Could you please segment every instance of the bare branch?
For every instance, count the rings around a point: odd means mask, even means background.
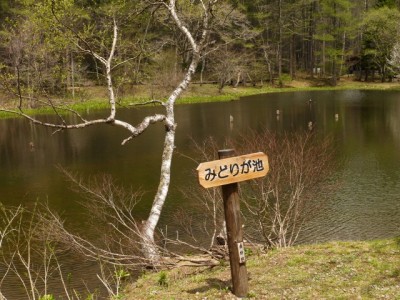
[[[106,208],[104,219],[108,219],[107,228],[116,235],[108,238],[112,242],[105,245],[99,245],[80,236],[72,234],[66,230],[62,221],[57,215],[49,210],[45,212],[48,218],[43,217],[42,222],[47,222],[47,227],[53,229],[52,233],[62,241],[87,257],[93,259],[101,260],[114,265],[135,265],[134,261],[145,261],[158,265],[159,261],[158,248],[155,244],[154,237],[155,230],[168,192],[170,182],[172,157],[175,146],[175,128],[174,103],[188,86],[197,67],[209,33],[209,23],[212,16],[211,10],[216,1],[201,2],[204,13],[201,20],[197,26],[202,30],[200,35],[192,31],[182,22],[182,18],[178,14],[176,6],[176,0],[158,2],[158,7],[165,5],[174,20],[176,25],[192,46],[191,61],[184,77],[176,87],[165,102],[154,100],[146,102],[145,104],[162,104],[165,109],[165,114],[155,114],[144,117],[136,126],[116,118],[116,97],[114,91],[112,74],[113,66],[112,66],[118,42],[118,29],[117,22],[113,18],[113,26],[112,43],[105,48],[105,43],[100,42],[101,49],[108,48],[108,55],[103,57],[100,52],[96,53],[87,40],[86,40],[68,24],[64,24],[57,15],[56,8],[57,1],[52,0],[51,5],[52,14],[57,21],[57,29],[63,32],[71,33],[67,37],[80,50],[91,55],[96,61],[101,63],[105,70],[110,110],[108,117],[87,120],[77,112],[65,107],[65,110],[73,113],[80,118],[73,124],[69,124],[60,112],[62,108],[57,107],[49,98],[47,103],[59,118],[54,122],[43,121],[28,114],[22,110],[22,91],[18,92],[20,99],[20,110],[0,109],[2,111],[20,116],[35,124],[55,129],[56,132],[68,129],[78,129],[100,124],[105,124],[121,127],[129,131],[130,135],[122,141],[122,145],[143,133],[151,124],[164,123],[166,131],[161,168],[160,181],[148,219],[142,224],[137,224],[129,210],[129,206],[114,201],[114,198],[102,191],[98,192],[88,193],[95,198],[94,204],[101,203],[102,208]],[[139,255],[115,251],[115,249],[125,249],[125,241],[140,247],[145,255],[145,259]],[[211,209],[215,215],[216,205]]]
[[[198,52],[199,51],[198,46],[196,42],[188,28],[183,24],[177,13],[176,8],[176,0],[169,0],[169,5],[165,4],[178,27],[182,32],[183,32],[190,43],[194,52]]]
[[[1,219],[2,219],[1,223],[2,225],[0,229],[0,248],[2,247],[3,241],[6,237],[14,231],[15,231],[14,224],[13,224],[23,211],[22,207],[20,206],[13,210],[8,209],[4,208],[0,203],[0,209],[2,214]]]
[[[139,103],[135,103],[128,105],[131,106],[143,106],[151,104],[159,104],[164,106],[166,104],[163,101],[159,100],[149,100],[151,101],[147,101]]]
[[[123,145],[125,144],[133,138],[136,137],[144,132],[150,124],[152,124],[163,121],[166,122],[166,126],[173,126],[173,124],[168,124],[167,120],[165,115],[155,114],[157,115],[149,116],[145,117],[142,122],[135,127],[134,130],[130,130],[132,133],[132,135],[124,140],[123,140],[121,144]],[[122,124],[119,126],[125,127],[124,123],[126,122],[122,122],[118,120],[116,120],[113,122],[117,125]]]
[[[91,54],[94,57],[100,61],[105,65],[106,64],[106,60],[102,57],[93,51],[89,44],[85,39],[81,37],[79,33],[77,32],[70,26],[58,18],[58,17],[55,11],[55,7],[56,1],[52,0],[51,9],[53,17],[56,19],[57,23],[58,24],[57,29],[62,32],[64,27],[65,28],[69,31],[80,41],[87,47],[85,48],[84,48],[74,41],[70,41],[84,52]]]

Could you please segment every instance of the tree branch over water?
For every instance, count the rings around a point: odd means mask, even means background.
[[[118,217],[114,220],[127,230],[128,225],[132,226],[133,231],[140,242],[142,253],[146,259],[157,265],[161,259],[159,250],[155,240],[155,232],[168,192],[170,183],[172,159],[175,146],[176,125],[174,107],[175,103],[190,83],[204,52],[210,32],[210,28],[213,17],[212,11],[217,2],[216,0],[202,1],[191,5],[200,12],[197,20],[200,30],[196,26],[192,28],[183,21],[185,17],[185,7],[177,6],[176,0],[171,0],[154,3],[157,9],[163,7],[172,19],[173,26],[184,34],[184,39],[192,45],[189,54],[189,63],[182,80],[177,84],[165,101],[157,101],[153,100],[147,103],[160,103],[166,111],[160,114],[156,113],[148,115],[135,124],[117,118],[116,96],[115,96],[112,70],[119,41],[119,30],[115,16],[109,17],[109,23],[112,24],[111,42],[105,43],[104,40],[94,38],[98,43],[97,48],[90,43],[74,28],[60,18],[56,9],[60,9],[55,1],[52,2],[51,12],[57,23],[55,28],[63,34],[68,33],[67,39],[83,53],[91,55],[104,69],[107,86],[109,110],[108,116],[102,118],[90,119],[69,108],[61,108],[48,98],[47,104],[58,116],[59,122],[47,122],[26,113],[21,102],[19,109],[14,110],[1,108],[1,111],[15,114],[24,118],[36,125],[52,128],[57,132],[64,130],[80,129],[96,125],[103,124],[120,127],[128,131],[130,135],[122,141],[123,145],[145,132],[152,124],[161,123],[165,125],[165,134],[159,183],[148,218],[139,226],[132,221],[125,224],[127,215],[122,215],[120,211],[114,209],[113,213]],[[56,215],[49,211],[48,214],[53,217],[55,228],[59,228],[60,232],[65,236],[69,236],[71,244],[81,245],[81,249],[91,257],[99,256],[104,260],[110,255],[112,260],[126,259],[126,257],[115,256],[106,249],[98,249],[92,244],[73,234],[68,235],[63,229],[62,222]],[[69,123],[62,115],[62,110],[71,112],[78,117],[76,122]],[[120,234],[127,234],[115,225],[114,230]],[[21,89],[19,89],[19,99],[23,99]],[[104,46],[108,43],[108,49]]]

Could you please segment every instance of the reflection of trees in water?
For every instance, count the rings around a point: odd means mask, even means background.
[[[5,165],[9,168],[17,169],[22,168],[27,168],[54,163],[55,157],[62,160],[65,155],[66,150],[62,143],[60,143],[60,137],[49,137],[47,129],[41,128],[19,119],[11,119],[1,123],[0,150],[1,159],[3,160],[2,165]],[[41,150],[46,148],[46,154]]]
[[[71,132],[65,131],[52,134],[52,130],[46,128],[34,125],[21,119],[10,119],[4,120],[0,123],[0,156],[2,168],[6,167],[14,169],[38,167],[48,165],[61,164],[75,157],[85,149],[91,141],[91,134],[80,134],[76,132]],[[43,117],[50,120],[53,117]]]
[[[388,111],[387,120],[388,126],[390,129],[392,133],[394,139],[397,145],[400,146],[400,99],[396,100],[398,101],[391,101],[391,107]]]
[[[400,108],[400,102],[396,101],[396,94],[388,92],[381,92],[372,91],[368,92],[362,91],[356,91],[359,93],[349,93],[349,95],[335,96],[331,103],[326,103],[324,110],[324,128],[333,128],[339,125],[339,130],[344,142],[348,145],[368,146],[373,148],[383,146],[378,141],[389,143],[395,139],[400,139],[399,133],[400,125],[398,117]],[[335,113],[339,114],[337,122],[335,119]]]
[[[400,104],[396,92],[336,91],[273,94],[256,96],[240,101],[177,106],[176,118],[179,123],[176,141],[177,151],[190,156],[190,139],[201,141],[211,134],[216,136],[218,143],[223,147],[226,138],[248,133],[253,129],[260,132],[267,128],[274,132],[305,130],[311,117],[315,117],[315,130],[318,135],[333,135],[341,158],[350,159],[372,153],[376,164],[393,179],[398,175],[400,136]],[[35,201],[37,194],[48,195],[51,203],[59,201],[62,208],[67,207],[68,191],[61,176],[53,166],[57,164],[92,175],[98,172],[105,172],[115,175],[117,179],[126,178],[133,179],[136,185],[150,191],[158,179],[159,170],[156,166],[159,159],[155,149],[160,147],[149,137],[164,133],[162,126],[152,128],[151,134],[141,136],[139,141],[123,147],[119,145],[119,131],[90,128],[84,131],[59,132],[51,136],[50,130],[32,125],[19,119],[0,120],[0,199],[13,195],[16,204],[28,201],[19,199],[23,197]],[[175,158],[176,166],[173,177],[176,187],[186,184],[192,165],[178,155]],[[121,110],[123,119],[139,118],[153,108],[142,108],[138,110]],[[171,208],[177,206],[181,198],[173,196],[170,202]],[[231,114],[234,123],[233,130],[229,129]],[[27,190],[34,188],[36,192],[26,196]],[[280,117],[278,121],[275,112],[280,109]],[[339,113],[339,120],[335,122],[335,113]],[[31,151],[30,142],[34,143],[34,151]],[[310,110],[309,99],[312,99],[312,110]],[[344,168],[354,168],[350,164]],[[48,119],[52,116],[41,116]],[[143,209],[148,204],[143,203]],[[116,154],[110,156],[111,151]],[[132,183],[123,181],[128,185]]]

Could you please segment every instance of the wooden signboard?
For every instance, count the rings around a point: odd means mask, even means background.
[[[237,181],[238,182],[265,176],[269,170],[268,158],[266,154],[260,152],[239,156],[233,157],[235,151],[232,149],[218,150],[220,159],[213,161],[201,163],[197,168],[200,185],[206,188],[221,186],[222,192],[225,216],[227,236],[227,241],[229,252],[232,282],[233,287],[232,290],[233,294],[239,298],[246,297],[248,292],[248,283],[242,224],[240,216],[240,205]]]
[[[258,152],[250,154],[222,159],[208,162],[201,163],[197,168],[199,181],[200,185],[205,188],[209,188],[229,184],[243,181],[265,176],[268,172],[269,168],[268,159],[267,155],[262,152]]]

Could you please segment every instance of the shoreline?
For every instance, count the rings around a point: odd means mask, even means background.
[[[260,299],[298,298],[305,299],[332,298],[354,298],[358,297],[375,298],[385,297],[386,293],[393,298],[400,297],[400,238],[387,240],[354,242],[329,242],[322,244],[301,245],[285,249],[272,250],[264,254],[253,254],[249,256],[248,271],[250,275],[250,289],[249,298]],[[230,292],[229,262],[221,261],[221,265],[210,269],[187,271],[183,268],[166,271],[167,286],[160,286],[159,281],[161,277],[160,273],[149,273],[132,282],[128,282],[127,295],[126,299],[235,299]],[[178,101],[176,105],[224,101],[234,101],[242,97],[261,94],[291,92],[356,90],[400,91],[400,83],[384,84],[376,83],[355,85],[352,81],[336,87],[292,86],[283,88],[267,87],[226,87],[222,94],[217,94],[217,85],[211,85],[200,87],[196,86],[185,93],[184,97]],[[104,109],[108,107],[106,98],[94,98],[77,103],[77,109],[86,110]],[[122,104],[126,106],[137,100],[144,100],[144,97],[125,97]],[[49,114],[46,110],[32,110],[33,113]],[[264,276],[265,271],[275,275]],[[376,281],[368,278],[370,272]],[[332,275],[332,281],[325,277]]]
[[[318,85],[319,82],[307,80],[294,80],[285,83],[284,87],[276,87],[267,85],[259,86],[239,86],[237,87],[227,86],[219,93],[217,84],[206,84],[192,83],[187,91],[183,93],[182,97],[177,100],[176,105],[213,102],[235,101],[243,97],[263,94],[293,92],[320,91],[351,90],[363,90],[400,91],[400,82],[385,83],[375,82],[360,82],[354,81],[349,77],[343,77],[335,87],[327,85]],[[55,101],[60,106],[64,105],[70,109],[82,112],[89,110],[96,110],[107,109],[109,106],[105,87],[99,86],[95,87],[89,87],[84,90],[84,97],[79,95],[73,100],[67,98],[59,99]],[[119,98],[119,106],[130,108],[139,106],[150,99],[164,99],[168,95],[163,95],[163,92],[151,90],[151,87],[143,85],[134,87]],[[23,110],[29,115],[36,115],[51,114],[55,112],[52,107],[40,107]],[[0,111],[0,119],[5,119],[17,117],[19,115]],[[3,108],[13,109],[12,101],[8,100]],[[60,108],[61,113],[69,114],[69,112]]]

